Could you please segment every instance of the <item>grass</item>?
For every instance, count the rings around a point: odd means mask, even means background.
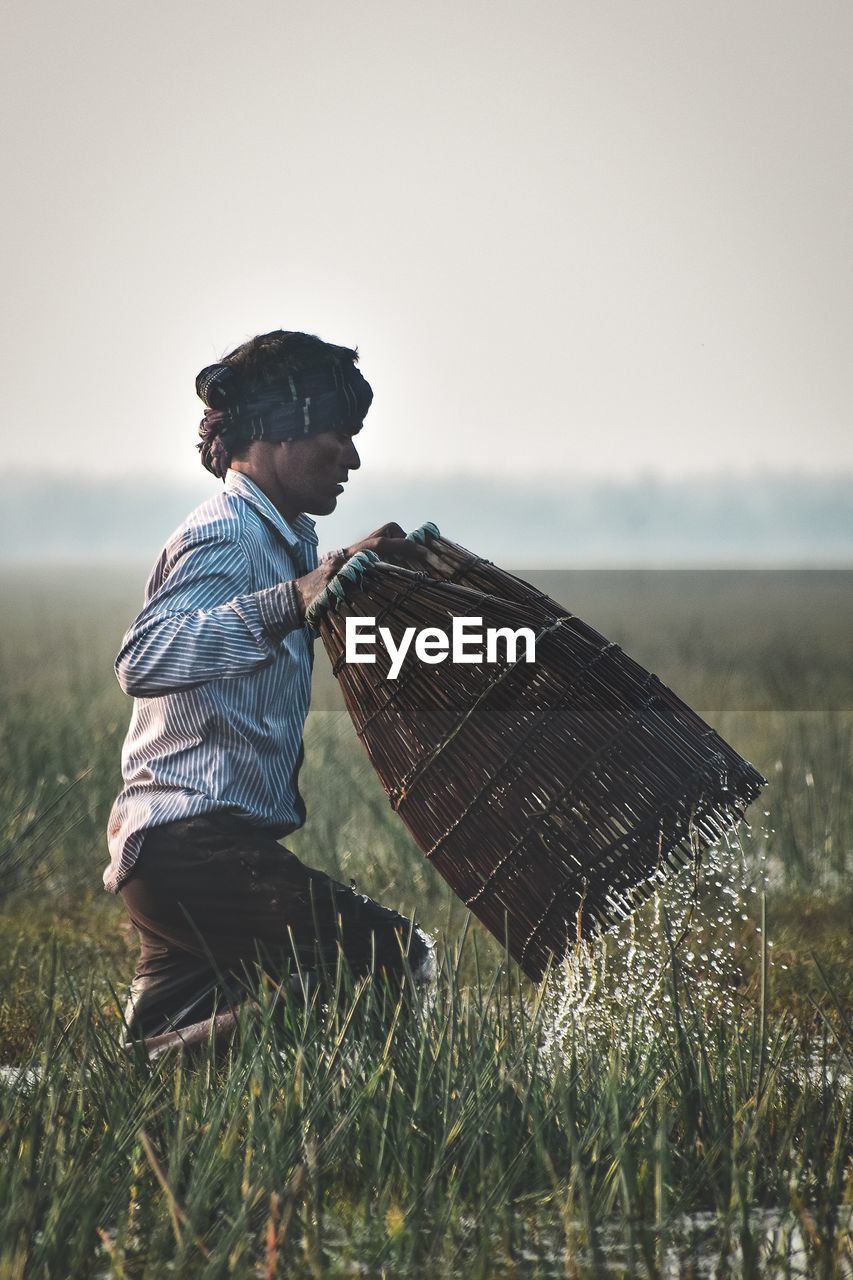
[[[562,599],[627,646],[695,704],[772,780],[750,828],[706,866],[698,903],[681,881],[602,946],[580,952],[537,993],[429,869],[390,810],[320,667],[304,779],[310,824],[290,842],[300,856],[418,918],[440,938],[441,972],[431,1002],[340,978],[335,998],[298,1001],[265,987],[231,1050],[149,1063],[120,1050],[120,1010],[136,948],[119,903],[100,890],[106,815],[119,782],[118,757],[129,706],[111,680],[111,660],[137,592],[136,576],[7,581],[12,606],[0,632],[3,770],[0,779],[0,1061],[19,1069],[0,1089],[0,1277],[323,1276],[560,1276],[705,1274],[837,1276],[853,1274],[853,1071],[850,859],[853,848],[853,722],[848,617],[832,603],[835,578],[767,575],[762,594],[733,574],[726,583],[590,574],[562,578]],[[765,598],[774,633],[761,634],[759,600]]]
[[[849,1243],[850,1088],[843,1081],[842,1043],[825,1027],[802,1044],[788,1018],[717,1020],[690,998],[675,960],[660,991],[670,999],[649,1025],[626,1009],[625,1029],[603,1041],[599,1023],[577,1024],[557,1043],[547,1036],[548,988],[537,1002],[505,971],[461,988],[448,953],[433,1004],[413,1006],[368,983],[305,1007],[262,991],[260,1013],[225,1056],[150,1063],[121,1055],[114,1028],[76,983],[51,964],[41,974],[45,999],[30,1081],[3,1097],[0,1124],[10,1154],[0,1170],[0,1216],[6,1276],[85,1275],[100,1265],[115,1275],[253,1275],[490,1275],[563,1274],[569,1257],[579,1274],[592,1274],[605,1254],[628,1273],[661,1274],[669,1259],[693,1252],[705,1222],[703,1248],[724,1263],[737,1250],[744,1275],[785,1274],[786,1247],[818,1274],[835,1275]],[[773,1208],[780,1224],[767,1240],[756,1211]],[[804,1052],[814,1068],[800,1075]]]

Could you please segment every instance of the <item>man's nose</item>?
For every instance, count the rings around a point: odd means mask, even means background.
[[[345,459],[348,470],[356,470],[360,468],[361,464],[360,456],[353,440],[351,439],[345,452]]]

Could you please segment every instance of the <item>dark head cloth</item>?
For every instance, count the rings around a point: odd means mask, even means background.
[[[277,387],[251,392],[241,386],[239,376],[230,366],[219,363],[201,370],[196,380],[197,393],[207,407],[199,427],[201,459],[205,467],[219,478],[224,478],[234,449],[253,440],[286,441],[330,430],[344,430],[354,434],[360,429],[373,397],[372,388],[354,364],[334,362],[316,369],[285,374]]]

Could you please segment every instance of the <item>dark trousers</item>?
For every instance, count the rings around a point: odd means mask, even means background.
[[[141,951],[130,993],[128,1020],[131,1036],[148,1036],[208,1018],[215,1007],[235,1004],[263,971],[276,981],[288,980],[298,970],[316,975],[334,972],[341,956],[354,976],[373,971],[400,974],[407,964],[417,979],[426,977],[432,967],[432,943],[413,922],[302,863],[269,833],[222,812],[173,823],[147,831],[134,872],[119,892],[140,939]]]

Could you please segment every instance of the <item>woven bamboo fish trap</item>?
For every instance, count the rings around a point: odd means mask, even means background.
[[[441,537],[434,525],[427,525],[410,536],[427,546],[432,576],[383,563],[367,551],[352,558],[309,610],[309,621],[321,635],[351,718],[392,803],[431,864],[534,981],[582,939],[607,929],[632,912],[664,879],[688,865],[698,866],[702,849],[719,841],[766,784],[762,776],[654,676],[592,628],[530,585]],[[374,664],[345,662],[345,621],[348,616],[374,618],[399,644],[405,627],[451,631],[453,618],[482,618],[482,628],[529,628],[536,632],[536,662],[503,658],[495,663],[426,665],[410,646],[397,679],[389,679],[390,658],[384,643],[376,643]]]

